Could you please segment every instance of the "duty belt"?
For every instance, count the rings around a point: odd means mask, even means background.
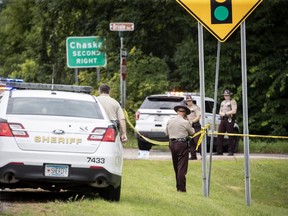
[[[173,138],[169,140],[172,142],[176,142],[175,141],[181,142],[185,142],[188,140],[185,138],[181,138],[175,139],[177,138]]]
[[[235,120],[235,118],[233,117],[224,116],[220,118],[222,119],[220,120],[227,120],[232,119],[230,120]]]

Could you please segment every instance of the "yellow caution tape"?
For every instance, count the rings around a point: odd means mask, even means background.
[[[210,126],[210,124],[208,124],[203,127],[202,127],[200,131],[196,133],[192,136],[189,137],[193,138],[199,135],[200,135],[199,139],[196,146],[196,150],[194,151],[197,151],[202,142],[203,138],[205,134],[212,135],[221,135],[230,136],[249,137],[268,138],[273,138],[288,139],[288,137],[286,136],[280,136],[262,135],[247,134],[231,133],[227,133],[211,132],[207,132],[207,130]],[[164,145],[168,146],[169,144],[169,142],[165,141],[156,141],[148,138],[144,136],[138,132],[130,121],[129,118],[127,111],[124,109],[123,109],[126,120],[130,127],[141,137],[148,142],[152,144],[159,145]]]
[[[158,141],[150,139],[144,136],[137,131],[131,122],[130,122],[128,114],[126,110],[124,108],[123,111],[126,119],[126,121],[133,130],[142,138],[148,142],[152,144],[159,145],[164,145],[168,146],[169,144],[169,142],[167,141]],[[189,137],[193,138],[197,136],[200,135],[197,145],[196,150],[200,145],[208,127],[210,127],[210,124],[206,125],[208,126],[202,127],[201,131],[200,131],[196,133],[192,136]]]
[[[207,130],[210,126],[210,124],[208,124],[200,129],[202,130],[198,132],[202,133],[201,134],[198,140],[195,151],[197,151],[202,142],[203,138],[206,133]]]
[[[124,116],[125,114],[126,121],[133,130],[142,138],[150,143],[157,145],[167,145],[170,143],[168,142],[164,142],[152,140],[146,137],[145,137],[138,132],[130,121],[129,118],[128,114],[126,110],[122,110],[124,111]]]
[[[273,138],[288,139],[288,136],[279,136],[265,135],[261,135],[249,134],[229,133],[225,133],[213,132],[209,132],[206,134],[213,135],[220,135],[233,136],[248,137],[266,138]]]

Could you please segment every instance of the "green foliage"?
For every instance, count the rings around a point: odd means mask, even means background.
[[[168,65],[166,64],[164,60],[159,58],[152,55],[146,55],[140,50],[134,47],[129,53],[128,57],[127,70],[127,89],[133,89],[133,91],[127,91],[127,99],[126,108],[130,116],[134,116],[135,111],[139,108],[145,97],[151,94],[162,93],[168,88],[167,75],[169,71]]]
[[[39,67],[35,61],[26,59],[24,63],[18,66],[19,70],[11,72],[10,77],[12,78],[16,78],[20,77],[25,80],[30,80],[32,81],[37,79],[37,78]]]

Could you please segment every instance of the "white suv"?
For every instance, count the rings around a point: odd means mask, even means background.
[[[174,111],[174,107],[185,100],[186,95],[191,95],[193,99],[193,103],[197,104],[201,109],[201,99],[200,95],[196,93],[182,92],[166,92],[165,94],[151,95],[146,98],[136,113],[136,124],[135,129],[143,136],[156,141],[168,141],[168,138],[165,133],[167,122],[170,118],[176,115],[176,112]],[[205,96],[205,125],[209,123],[212,125],[213,117],[213,110],[214,100],[211,98]],[[138,148],[141,150],[150,150],[153,144],[148,142],[141,137],[138,133],[135,133],[138,143]],[[217,131],[220,122],[220,117],[217,113],[215,122]],[[211,135],[207,136],[208,151],[209,149]],[[216,150],[216,136],[214,136],[214,142],[213,149]],[[225,137],[224,150],[227,149],[227,137]],[[238,140],[236,137],[235,142],[235,151],[238,147]],[[235,131],[236,133],[239,129],[237,124],[235,124]]]
[[[7,88],[13,88],[0,93],[0,188],[40,188],[52,191],[68,190],[73,191],[84,191],[95,192],[105,199],[112,201],[120,201],[123,158],[122,154],[123,150],[119,135],[114,124],[110,122],[103,108],[95,96],[89,94],[93,88],[86,86],[76,86],[28,83],[7,83]]]

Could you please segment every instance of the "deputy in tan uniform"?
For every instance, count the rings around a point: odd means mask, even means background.
[[[126,122],[124,114],[122,109],[118,101],[117,101],[109,95],[110,91],[110,87],[108,85],[104,84],[101,84],[98,90],[100,95],[97,98],[103,107],[107,114],[109,119],[113,122],[115,122],[115,120],[118,124],[119,122],[121,134],[121,140],[122,142],[126,142],[127,141],[126,126]]]
[[[168,120],[166,129],[166,133],[169,137],[169,147],[171,151],[173,165],[175,173],[176,181],[176,185],[177,191],[182,192],[186,192],[186,176],[188,167],[189,155],[189,151],[188,146],[187,137],[194,134],[195,132],[193,128],[187,119],[187,115],[190,115],[190,110],[184,103],[173,108],[177,112],[177,116]]]
[[[201,125],[199,121],[201,116],[200,107],[197,105],[193,103],[193,100],[191,95],[187,95],[186,98],[185,103],[186,101],[187,106],[190,110],[191,112],[187,117],[190,123],[194,129],[196,134],[198,132],[201,130]],[[190,159],[193,160],[197,160],[196,148],[200,135],[194,137],[191,143],[190,152],[191,156]]]
[[[237,104],[235,100],[231,98],[232,93],[230,90],[226,89],[223,93],[224,99],[221,103],[219,112],[221,119],[221,121],[218,130],[219,133],[225,133],[225,132],[229,133],[233,133],[233,129],[235,122],[235,116],[237,112]],[[223,142],[224,136],[222,135],[218,135],[217,140],[217,151],[216,155],[223,155]],[[229,136],[228,143],[228,156],[230,156],[234,155],[234,138],[233,136]]]

